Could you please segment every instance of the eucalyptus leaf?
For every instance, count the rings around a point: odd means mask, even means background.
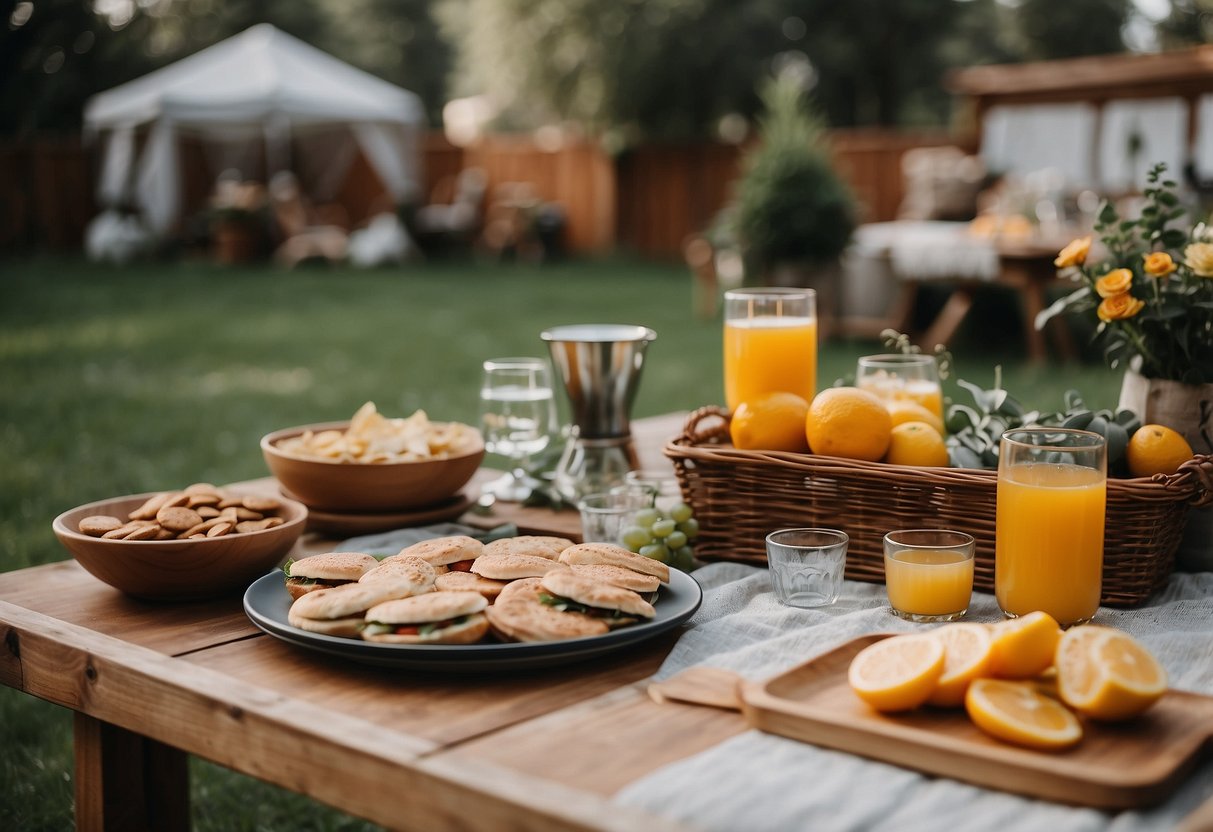
[[[989,398],[986,392],[982,388],[977,385],[962,379],[958,379],[956,384],[966,390],[971,394],[978,409],[982,412],[987,412],[991,409],[989,405]]]
[[[979,454],[966,447],[957,445],[950,448],[950,462],[953,467],[968,469],[981,469],[985,467]]]
[[[1106,426],[1104,433],[1107,444],[1107,460],[1109,465],[1119,462],[1124,456],[1129,438],[1127,430],[1115,421],[1105,422]]]
[[[1069,429],[1086,429],[1091,422],[1095,417],[1094,412],[1087,410],[1083,410],[1072,414],[1065,418],[1061,423],[1061,427]]]

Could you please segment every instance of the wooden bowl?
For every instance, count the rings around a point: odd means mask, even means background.
[[[267,434],[260,442],[264,458],[272,474],[291,495],[309,507],[323,511],[358,511],[367,512],[415,509],[436,504],[452,496],[469,481],[479,468],[485,454],[483,442],[478,439],[474,449],[464,454],[438,459],[391,463],[338,462],[290,455],[280,450],[277,443],[305,432],[348,428],[349,421],[286,428]]]
[[[266,530],[198,540],[134,541],[112,540],[89,536],[78,531],[79,520],[92,515],[109,515],[124,519],[156,492],[94,502],[66,511],[53,520],[53,530],[60,541],[86,570],[104,582],[132,596],[155,600],[192,600],[218,597],[243,591],[252,581],[273,569],[286,557],[304,529],[308,509],[299,502],[279,497],[282,507],[277,513],[286,520],[284,524]],[[230,489],[233,494],[243,493],[236,489]]]

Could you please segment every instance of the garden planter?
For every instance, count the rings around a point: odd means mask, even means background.
[[[1192,385],[1174,381],[1148,378],[1129,368],[1124,377],[1118,408],[1129,408],[1141,417],[1144,424],[1161,424],[1172,428],[1182,434],[1197,454],[1213,454],[1213,384]],[[1213,506],[1190,510],[1181,545],[1176,554],[1176,568],[1181,571],[1213,571]]]

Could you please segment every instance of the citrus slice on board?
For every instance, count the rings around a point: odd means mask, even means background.
[[[965,706],[970,719],[984,732],[1000,740],[1025,747],[1047,750],[1060,750],[1077,744],[1083,736],[1082,726],[1075,714],[1060,702],[1042,694],[1030,683],[993,679],[978,679],[971,684],[965,696]]]
[[[1000,622],[992,626],[990,675],[1001,678],[1016,679],[1030,678],[1042,673],[1053,664],[1057,646],[1061,636],[1061,630],[1056,620],[1046,612],[1036,611],[1014,619]]]
[[[1102,720],[1118,720],[1130,718],[1144,712],[1166,692],[1168,684],[1166,672],[1153,655],[1141,644],[1126,633],[1107,627],[1084,626],[1074,628],[1063,635],[1056,652],[1058,691],[1063,701],[1086,716]]]
[[[934,690],[945,666],[945,652],[943,643],[929,634],[909,634],[890,637],[867,646],[853,658],[848,671],[848,682],[858,697],[879,711],[899,711],[913,709],[925,703]]]
[[[932,636],[941,641],[945,649],[945,661],[944,668],[934,691],[927,700],[928,704],[943,707],[962,706],[968,686],[976,679],[987,675],[991,652],[992,636],[990,628],[982,624],[962,622],[945,625],[931,632]]]

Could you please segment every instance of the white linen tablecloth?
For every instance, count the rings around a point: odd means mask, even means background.
[[[1118,832],[1168,830],[1213,793],[1213,763],[1204,762],[1166,803],[1145,811],[1103,812],[1030,799],[918,773],[898,767],[756,731],[747,731],[706,751],[656,770],[617,793],[614,799],[706,830],[813,830],[819,832],[854,830],[896,830],[902,832],[993,830],[1000,832],[1082,832],[1108,829]],[[775,602],[767,569],[742,564],[716,563],[693,573],[704,589],[704,603],[654,678],[665,679],[694,664],[730,669],[753,681],[770,677],[865,633],[921,630],[925,625],[913,625],[889,614],[883,585],[846,581],[837,604],[816,611],[787,608]],[[1175,688],[1213,695],[1213,573],[1177,574],[1147,606],[1130,610],[1101,608],[1095,622],[1123,629],[1141,640],[1163,663]],[[993,596],[975,592],[968,620],[991,622],[1001,619]]]

